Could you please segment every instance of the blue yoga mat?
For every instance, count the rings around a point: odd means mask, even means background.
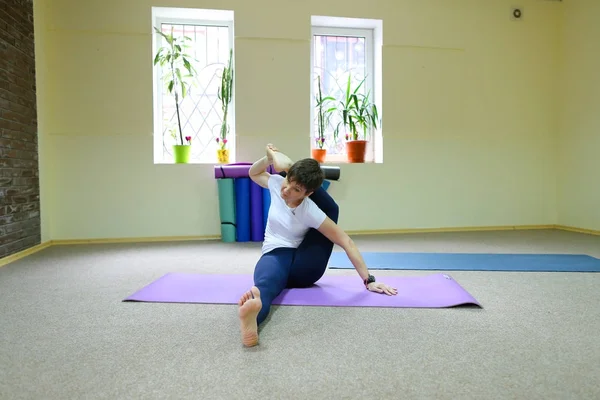
[[[403,253],[381,252],[363,252],[362,256],[370,270],[422,270],[485,271],[516,271],[555,272],[600,272],[600,259],[586,255],[576,254],[486,254],[470,253]],[[352,263],[344,252],[333,252],[329,262],[329,269],[354,269]]]
[[[251,235],[251,240],[255,242],[263,241],[264,237],[263,200],[263,188],[253,181],[250,181],[250,213]]]
[[[239,242],[248,242],[251,238],[251,223],[250,200],[250,178],[235,178],[236,213],[236,232],[237,236],[236,240]]]

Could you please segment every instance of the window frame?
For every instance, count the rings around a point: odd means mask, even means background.
[[[310,60],[310,129],[310,150],[317,148],[314,139],[316,135],[315,127],[316,109],[314,86],[314,79],[315,59],[314,55],[315,47],[315,36],[353,37],[364,38],[365,42],[365,57],[366,61],[365,72],[367,78],[364,85],[372,100],[376,104],[379,111],[381,107],[378,100],[379,96],[376,83],[379,78],[376,69],[376,50],[375,46],[376,32],[376,28],[366,27],[334,26],[330,25],[317,25],[313,24],[311,27]],[[381,136],[378,132],[380,127],[376,129],[371,128],[365,159],[367,163],[377,162],[378,157],[375,150],[380,147]],[[334,154],[327,152],[325,160],[325,163],[334,163],[347,162],[346,153]],[[342,136],[339,140],[345,140]]]
[[[153,151],[155,164],[172,164],[175,160],[165,158],[163,147],[163,135],[164,128],[162,118],[163,111],[162,106],[163,85],[157,68],[152,63],[153,85],[153,113],[154,117],[153,132]],[[161,37],[154,31],[154,27],[160,27],[164,24],[222,27],[228,27],[229,48],[233,50],[233,57],[232,64],[235,65],[234,34],[234,20],[221,19],[191,18],[179,17],[155,16],[153,19],[152,62],[158,49],[158,45],[161,41]],[[232,101],[229,106],[230,130],[227,145],[229,152],[230,162],[235,162],[235,157],[236,151],[235,146],[236,142],[235,138],[236,134],[235,128],[236,124],[235,119],[235,83],[234,81]],[[213,164],[218,162],[216,151],[210,160],[205,161],[195,158],[190,158],[189,164]]]

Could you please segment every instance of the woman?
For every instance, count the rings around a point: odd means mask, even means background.
[[[322,277],[326,269],[335,243],[344,249],[368,290],[389,295],[397,295],[397,289],[378,282],[369,272],[360,253],[352,240],[337,224],[339,209],[336,203],[321,186],[324,179],[323,173],[317,161],[307,158],[295,163],[269,143],[266,149],[266,156],[255,162],[249,170],[249,176],[255,183],[270,190],[271,200],[261,257],[254,270],[254,286],[240,298],[238,305],[243,345],[250,346],[258,345],[258,327],[268,315],[272,301],[286,288],[299,288],[311,286]],[[284,177],[278,174],[270,174],[266,171],[271,164],[277,172],[283,172]]]

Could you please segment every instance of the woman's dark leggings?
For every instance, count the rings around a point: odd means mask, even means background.
[[[277,248],[261,256],[255,268],[254,275],[254,284],[259,288],[261,295],[262,308],[257,317],[258,324],[262,323],[269,314],[272,301],[286,288],[298,288],[310,286],[319,280],[325,272],[333,249],[334,244],[317,230],[311,228],[298,248]],[[326,215],[336,223],[338,223],[339,207],[326,191],[321,187],[309,196]]]

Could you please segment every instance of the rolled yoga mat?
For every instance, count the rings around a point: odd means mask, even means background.
[[[503,271],[542,272],[600,272],[600,259],[586,255],[568,254],[501,254],[435,253],[363,252],[362,255],[368,268],[372,270],[441,270],[468,271]],[[354,267],[345,252],[333,252],[329,262],[329,268],[336,269],[353,269]]]
[[[251,180],[248,178],[235,178],[236,220],[236,234],[238,242],[245,242],[250,241],[251,235],[251,230],[250,197],[250,186]]]
[[[214,168],[215,179],[232,178],[238,178],[249,177],[249,170],[253,163],[236,163],[234,164],[215,165]],[[340,180],[340,167],[334,166],[326,166],[322,165],[321,169],[324,173],[325,179],[332,180]],[[275,173],[273,167],[269,166],[267,170],[270,173]]]
[[[326,181],[328,180],[339,180],[340,176],[340,169],[339,167],[331,166],[325,166],[321,165],[321,170],[323,171],[325,180],[324,183],[327,182],[327,187],[325,187],[326,190],[329,185],[331,183]],[[286,172],[281,171],[279,175],[285,176]]]
[[[334,166],[327,166],[323,165],[322,164],[321,169],[324,173],[325,177],[325,179],[331,180],[335,180],[336,181],[340,179],[340,167]]]
[[[234,180],[229,178],[230,179],[222,179],[218,180],[218,186],[219,208],[221,227],[222,242],[235,242],[236,238],[236,230],[235,201],[236,203],[235,194]]]
[[[398,289],[398,294],[393,296],[367,291],[357,276],[324,276],[314,285],[308,288],[296,289],[286,289],[273,301],[274,305],[361,307],[435,308],[443,308],[464,305],[473,305],[481,307],[480,303],[450,276],[443,274],[435,274],[427,276],[408,277],[388,276],[381,279],[387,284]],[[249,290],[253,283],[253,275],[208,275],[185,273],[170,273],[160,278],[123,300],[138,302],[236,304],[243,293]]]
[[[264,240],[264,230],[263,207],[263,201],[262,197],[263,193],[263,188],[251,180],[250,185],[250,213],[251,235],[251,240],[255,242],[262,241]]]
[[[235,163],[233,164],[215,165],[214,168],[215,179],[232,178],[249,178],[249,170],[253,163]],[[273,167],[269,165],[267,172],[274,173]]]

